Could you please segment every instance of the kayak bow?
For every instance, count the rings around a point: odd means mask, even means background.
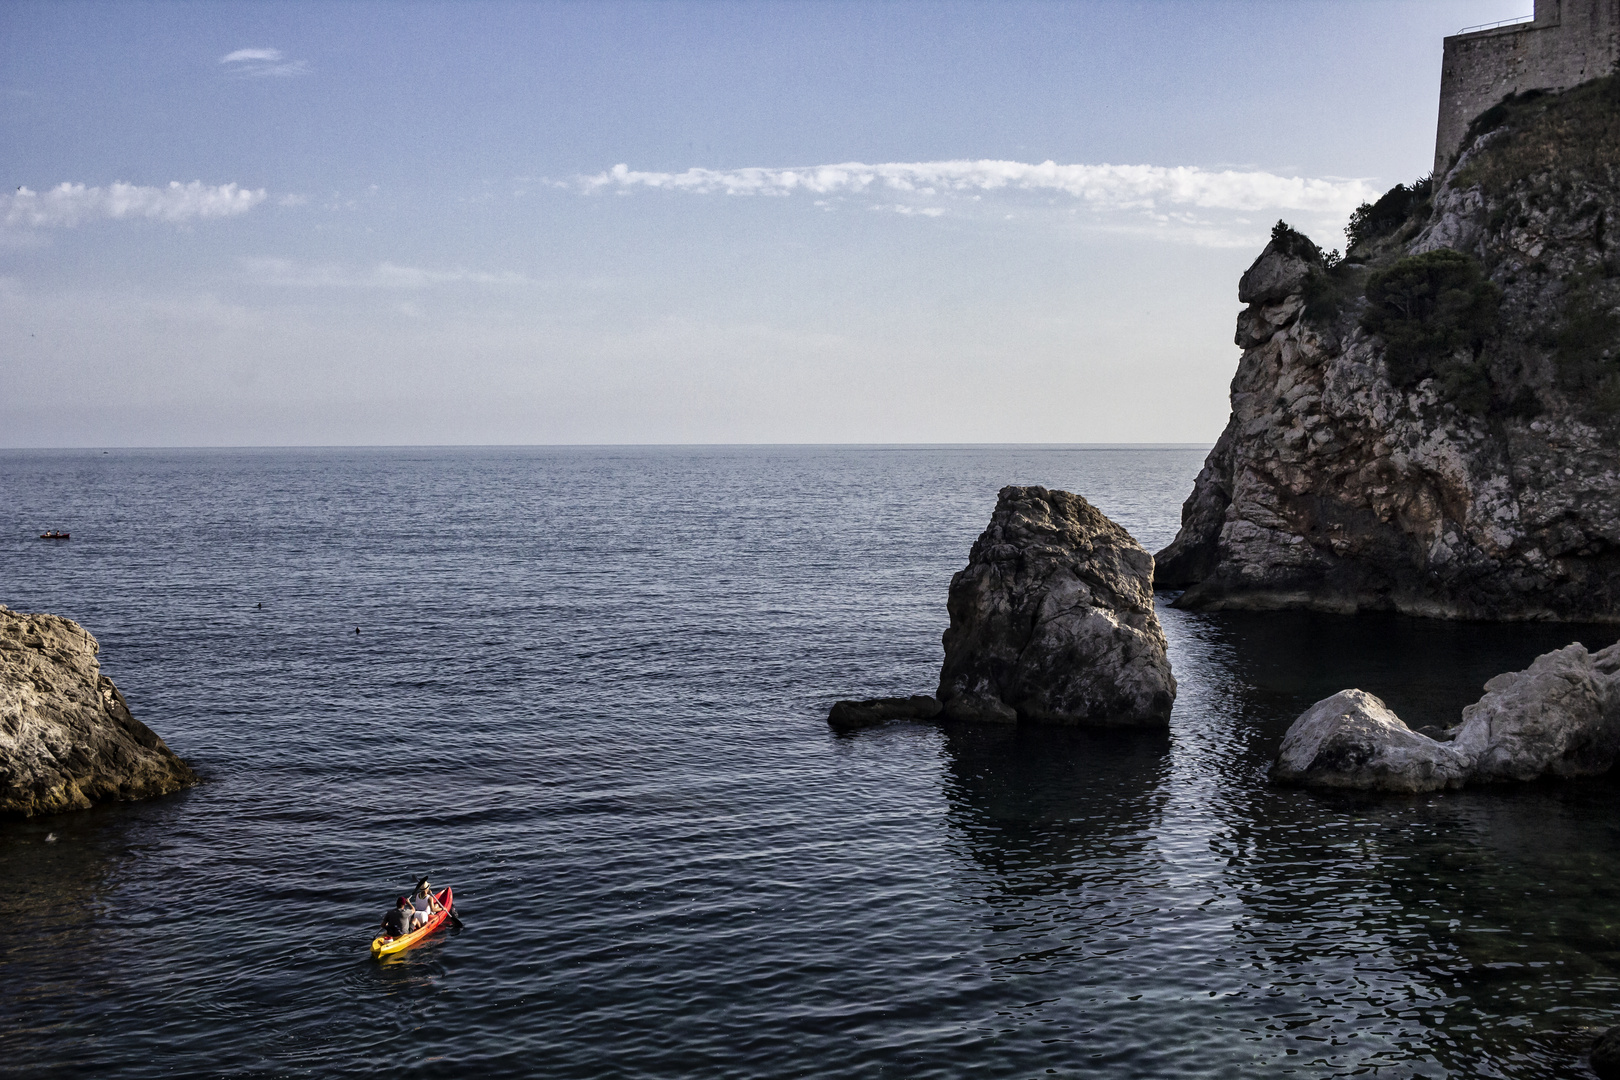
[[[452,889],[447,887],[435,895],[442,909],[433,913],[429,919],[421,928],[400,937],[379,936],[372,941],[371,950],[373,957],[379,957],[399,952],[417,943],[439,927],[448,919],[453,904]]]

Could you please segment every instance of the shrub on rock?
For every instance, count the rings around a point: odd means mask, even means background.
[[[1368,304],[1361,321],[1365,329],[1384,338],[1390,382],[1404,388],[1432,376],[1439,380],[1444,397],[1473,412],[1481,412],[1490,400],[1490,389],[1483,369],[1477,361],[1479,350],[1498,327],[1502,290],[1486,278],[1478,261],[1456,251],[1441,249],[1403,258],[1368,278],[1366,292]]]

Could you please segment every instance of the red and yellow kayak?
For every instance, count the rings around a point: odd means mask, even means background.
[[[399,937],[379,936],[371,942],[371,951],[374,958],[399,952],[419,942],[445,922],[453,905],[452,889],[447,887],[435,895],[443,910],[436,911],[422,927],[408,934]]]

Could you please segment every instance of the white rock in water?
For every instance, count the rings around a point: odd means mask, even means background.
[[[945,656],[937,695],[947,719],[1099,726],[1163,725],[1167,723],[1176,692],[1163,633],[1153,608],[1152,557],[1123,529],[1079,496],[1037,486],[1002,488],[990,524],[971,549],[968,566],[952,578],[948,601],[951,623],[943,638]]]
[[[1546,774],[1561,777],[1600,775],[1613,767],[1620,745],[1620,644],[1613,645],[1593,655],[1577,643],[1538,657],[1527,670],[1498,675],[1485,684],[1486,695],[1463,711],[1463,724],[1454,741],[1458,750],[1474,760],[1471,780],[1481,782],[1535,779]]]
[[[1539,656],[1526,670],[1498,675],[1485,684],[1486,695],[1467,708],[1451,742],[1439,742],[1409,729],[1379,699],[1359,690],[1347,690],[1313,705],[1290,726],[1271,774],[1276,780],[1310,786],[1410,792],[1428,791],[1470,783],[1532,780],[1544,776],[1567,777],[1599,775],[1608,772],[1620,756],[1620,643],[1592,655],[1578,643]]]
[[[1376,696],[1351,688],[1316,703],[1293,723],[1286,734],[1271,776],[1278,781],[1320,787],[1417,793],[1461,786],[1467,779],[1470,762],[1449,745],[1413,731]]]

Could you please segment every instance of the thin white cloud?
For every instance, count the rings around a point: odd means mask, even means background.
[[[289,77],[306,73],[309,69],[306,61],[288,59],[280,50],[273,48],[240,48],[220,58],[219,64],[226,66],[233,74],[246,77]]]
[[[819,195],[902,193],[909,201],[995,193],[1028,193],[1069,196],[1099,211],[1154,210],[1176,207],[1231,211],[1287,210],[1342,215],[1380,194],[1367,180],[1284,176],[1257,170],[1208,170],[1190,166],[1039,164],[991,160],[868,164],[856,162],[800,168],[689,169],[680,173],[639,171],[622,164],[596,175],[578,177],[576,183],[586,191],[653,189],[699,194],[787,196],[800,192]]]
[[[178,224],[197,219],[229,217],[247,212],[267,198],[266,190],[241,188],[237,184],[207,185],[195,180],[186,184],[171,182],[167,187],[145,186],[118,182],[104,187],[66,182],[41,193],[21,186],[13,195],[1,196],[4,224],[9,228],[73,227],[87,220],[141,218]]]
[[[533,283],[526,276],[512,272],[495,273],[463,269],[437,270],[405,266],[382,262],[373,269],[373,277],[378,284],[390,287],[416,288],[437,284],[465,283],[483,285],[521,285]]]
[[[440,270],[399,265],[389,262],[379,262],[369,269],[359,270],[332,264],[304,264],[281,258],[247,258],[241,263],[253,277],[268,285],[304,288],[360,288],[415,289],[447,284],[464,284],[498,286],[518,286],[535,284],[534,280],[514,272],[496,273],[459,268]]]
[[[264,49],[245,48],[234,51],[221,58],[220,63],[229,64],[245,61],[265,61],[275,62],[283,60],[283,55],[279,50],[271,48]]]

